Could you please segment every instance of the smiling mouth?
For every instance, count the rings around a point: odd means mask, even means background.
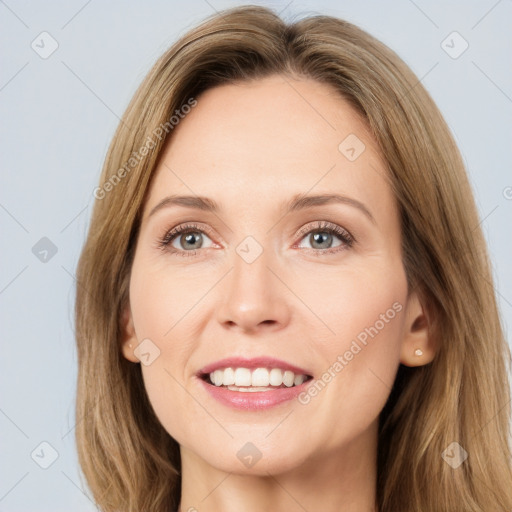
[[[283,388],[290,388],[302,385],[305,382],[312,379],[312,376],[278,368],[266,368],[264,367],[252,369],[241,367],[226,367],[228,368],[218,369],[210,373],[205,373],[200,376],[205,382],[213,386],[226,388],[231,391],[248,392],[261,392],[270,391]]]

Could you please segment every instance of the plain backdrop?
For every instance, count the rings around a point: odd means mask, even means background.
[[[216,10],[242,4],[224,0],[113,1],[85,0],[37,2],[0,0],[0,68],[1,170],[0,211],[1,238],[0,295],[2,338],[0,381],[0,429],[1,433],[0,512],[52,511],[96,511],[81,478],[74,443],[74,400],[76,385],[76,352],[73,335],[74,273],[88,224],[102,162],[119,119],[140,82],[155,60],[174,40]],[[512,322],[511,216],[512,208],[512,30],[512,2],[508,0],[453,1],[399,0],[387,3],[377,0],[303,2],[302,1],[253,2],[272,7],[284,17],[316,13],[335,15],[357,24],[394,49],[414,71],[440,107],[458,143],[467,166],[493,262],[496,291],[509,341]]]

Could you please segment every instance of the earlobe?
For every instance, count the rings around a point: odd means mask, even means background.
[[[408,299],[405,314],[405,319],[400,362],[406,366],[413,367],[426,365],[434,359],[436,351],[436,344],[434,338],[434,333],[430,331],[429,327],[431,324],[426,308],[423,307],[417,293],[413,292]]]
[[[132,362],[137,363],[141,361],[134,355],[134,350],[138,344],[135,332],[131,311],[128,304],[124,309],[121,318],[121,330],[122,334],[121,341],[121,350],[125,358]]]

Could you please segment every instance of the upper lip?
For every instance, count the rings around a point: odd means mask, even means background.
[[[207,374],[219,369],[232,368],[246,368],[250,369],[261,368],[266,368],[270,369],[275,368],[292,371],[296,375],[302,375],[311,376],[310,372],[300,367],[279,359],[263,356],[250,358],[236,357],[225,358],[209,364],[203,367],[198,373],[199,376]]]

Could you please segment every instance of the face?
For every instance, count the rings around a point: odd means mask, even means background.
[[[291,470],[375,439],[378,416],[388,397],[400,362],[414,366],[413,353],[423,334],[415,326],[422,311],[414,293],[409,295],[401,255],[401,235],[397,206],[386,179],[386,166],[364,121],[334,90],[318,82],[273,76],[253,82],[219,86],[200,95],[197,106],[177,125],[155,172],[143,214],[130,280],[130,297],[122,349],[129,361],[140,362],[148,397],[162,425],[181,446],[182,456],[230,472],[263,474]],[[424,364],[430,356],[424,345]]]

